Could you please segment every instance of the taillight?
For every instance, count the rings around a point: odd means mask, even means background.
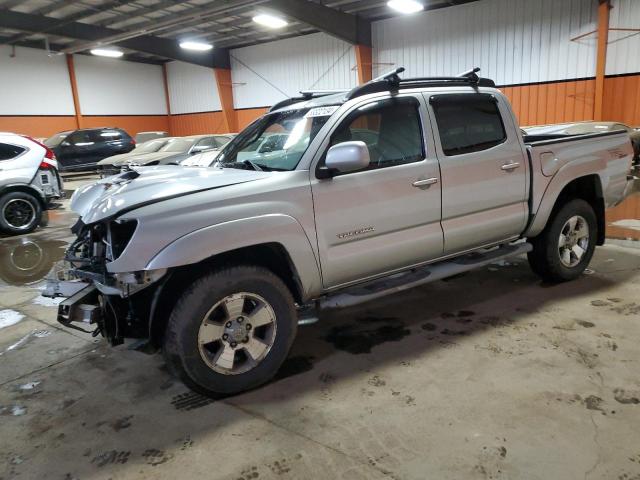
[[[136,145],[136,142],[134,138],[131,138],[130,140],[130,144],[132,145]]]
[[[36,140],[31,137],[26,135],[22,135],[23,137],[28,139],[33,142],[45,149],[45,158],[50,160],[54,160],[55,162],[56,158],[54,152],[48,147],[42,143]],[[41,168],[51,168],[53,166],[49,165],[46,167],[42,167],[42,165],[41,164]]]
[[[54,169],[54,166],[44,161],[42,161],[39,167],[40,169],[44,169],[46,170],[50,169]]]

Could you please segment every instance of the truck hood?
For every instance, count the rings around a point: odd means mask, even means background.
[[[144,167],[100,180],[94,183],[83,186],[74,192],[70,204],[71,209],[78,214],[85,224],[90,224],[129,210],[153,203],[189,194],[267,178],[275,173],[271,172],[248,171],[237,169],[199,168],[185,168],[180,166],[169,165],[165,166]]]

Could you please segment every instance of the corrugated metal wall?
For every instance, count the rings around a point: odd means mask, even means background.
[[[73,101],[69,77],[64,56],[56,56],[48,57],[45,51],[32,49],[16,47],[15,52],[15,57],[11,58],[12,47],[2,46],[0,50],[0,115],[74,115]]]
[[[269,106],[283,99],[297,95],[304,89],[330,89],[349,88],[357,85],[357,76],[354,47],[349,44],[323,33],[309,35],[238,49],[231,51],[232,77],[234,84],[234,103],[236,109],[253,108]]]
[[[607,58],[607,65],[606,74],[611,75],[631,73],[636,73],[640,72],[640,32],[620,31],[610,31]],[[640,1],[636,0],[613,0],[612,3],[613,8],[610,12],[610,29],[619,28],[623,28],[640,29]]]
[[[577,42],[569,41],[573,37],[594,30],[597,24],[597,0],[536,0],[484,0],[477,2],[430,11],[412,16],[398,17],[377,22],[373,25],[375,75],[394,66],[406,66],[408,76],[431,76],[454,75],[475,66],[482,68],[482,74],[493,79],[500,85],[508,85],[590,77],[595,75],[596,40],[593,36]]]
[[[171,114],[179,114],[217,111],[222,110],[214,75],[213,69],[186,63],[174,61],[167,64],[167,79],[170,101]]]
[[[161,66],[137,63],[114,59],[99,58],[83,55],[74,55],[74,60],[80,105],[82,115],[167,115],[162,71]]]

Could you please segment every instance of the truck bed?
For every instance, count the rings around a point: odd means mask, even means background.
[[[601,193],[606,208],[614,207],[624,199],[632,169],[632,163],[634,155],[632,145],[627,132],[616,131],[591,134],[573,135],[523,135],[523,141],[529,157],[531,175],[530,190],[530,211],[533,217],[546,208],[546,196],[555,197],[570,181],[584,176],[597,175],[602,189]],[[535,231],[537,227],[533,221],[531,227]]]

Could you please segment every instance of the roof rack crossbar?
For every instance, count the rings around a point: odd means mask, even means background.
[[[478,86],[495,87],[495,83],[492,80],[479,77],[477,74],[481,69],[477,67],[461,73],[457,76],[406,78],[402,79],[397,75],[403,72],[404,68],[400,67],[385,74],[369,82],[355,88],[348,93],[346,97],[347,100],[352,99],[370,93],[374,93],[388,91],[396,91],[402,88],[416,88],[422,86],[430,86],[465,85]]]
[[[350,92],[348,89],[328,89],[326,90],[303,90],[299,92],[300,96],[293,97],[285,99],[273,105],[269,110],[269,112],[291,105],[295,103],[301,102],[315,98],[318,98],[334,94]]]

